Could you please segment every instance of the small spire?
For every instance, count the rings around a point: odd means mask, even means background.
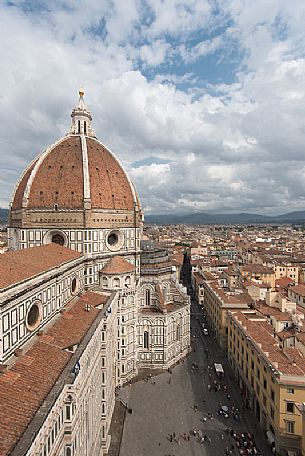
[[[95,137],[95,133],[91,126],[92,117],[90,111],[88,110],[84,101],[84,89],[80,86],[79,93],[79,101],[77,106],[73,110],[71,114],[72,120],[72,124],[70,130],[70,134],[83,134],[83,135]]]
[[[87,108],[84,101],[84,89],[81,87],[79,90],[79,96],[80,96],[78,105],[78,109],[82,110],[87,111]]]

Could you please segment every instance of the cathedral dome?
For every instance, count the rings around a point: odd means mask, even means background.
[[[33,162],[29,166],[18,183],[12,201],[12,210],[25,209],[47,209],[51,210],[70,209],[82,209],[89,206],[98,209],[132,210],[137,202],[136,194],[132,184],[119,162],[109,150],[93,137],[76,135],[69,135],[61,140],[44,152]]]
[[[80,91],[80,98],[78,106],[72,112],[72,126],[69,134],[47,149],[28,166],[17,184],[12,200],[11,210],[30,209],[37,210],[41,209],[55,211],[61,210],[102,209],[125,210],[134,210],[135,206],[139,206],[138,198],[132,183],[117,159],[106,147],[97,140],[91,127],[91,115],[84,104],[83,91]]]

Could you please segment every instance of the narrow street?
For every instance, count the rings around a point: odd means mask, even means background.
[[[234,446],[233,455],[241,454],[236,445],[236,440],[226,432],[227,428],[232,429],[239,434],[249,432],[254,434],[255,444],[263,456],[272,455],[262,433],[252,419],[251,415],[242,412],[242,406],[239,393],[235,388],[234,380],[230,378],[229,369],[223,354],[219,350],[210,335],[204,337],[201,326],[201,318],[197,315],[192,319],[193,351],[184,362],[175,367],[171,374],[167,372],[152,378],[149,382],[142,381],[123,388],[120,392],[120,397],[134,412],[126,415],[121,446],[120,456],[168,456],[206,456],[225,455],[226,447]],[[207,366],[215,362],[221,362],[224,367],[225,375],[225,383],[229,391],[208,391],[208,385],[213,383],[217,377],[211,368],[211,379]],[[229,408],[228,419],[218,413],[222,405]],[[234,419],[231,409],[232,405],[239,410],[239,420]],[[184,440],[183,434],[190,434],[190,441]],[[200,443],[201,435],[208,438],[204,443]],[[169,435],[175,433],[176,437],[170,442]],[[192,369],[193,364],[198,365],[198,369]],[[198,436],[191,435],[195,429]],[[228,401],[227,393],[232,397]],[[198,410],[193,407],[196,403]]]
[[[253,416],[248,412],[243,412],[240,393],[237,389],[225,356],[211,336],[211,332],[206,322],[202,312],[192,298],[191,313],[192,353],[181,363],[174,368],[171,373],[166,372],[147,381],[141,381],[125,387],[120,392],[120,399],[132,409],[132,414],[126,414],[121,445],[120,456],[215,456],[229,454],[235,455],[248,454],[246,449],[242,450],[244,443],[248,441],[248,449],[251,439],[258,452],[251,454],[272,455],[262,432],[258,427]],[[224,369],[224,381],[219,381],[214,368],[214,363],[221,363]],[[228,408],[227,416],[218,413],[222,407]],[[204,335],[202,323],[208,331],[208,335]],[[216,386],[222,384],[219,391],[215,392]],[[239,448],[238,440],[232,435],[233,431],[239,438]],[[241,435],[246,433],[250,435],[242,439]],[[233,418],[237,408],[237,419]]]

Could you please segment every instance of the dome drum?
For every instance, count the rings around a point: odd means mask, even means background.
[[[104,238],[108,231],[118,231],[116,242],[110,241],[115,237],[106,238],[104,244],[106,251],[115,252],[126,245],[122,233],[127,230],[134,230],[134,234],[129,236],[134,241],[134,249],[140,251],[137,240],[142,227],[143,217],[138,196],[132,183],[117,158],[101,143],[97,140],[91,126],[91,114],[87,109],[83,99],[83,92],[80,92],[79,104],[72,112],[72,126],[69,134],[44,151],[28,167],[19,180],[12,198],[10,216],[10,229],[15,232],[19,230],[12,248],[23,248],[41,244],[42,241],[26,244],[18,243],[18,238],[28,238],[38,236],[37,231],[44,231],[40,234],[45,237],[43,243],[52,242],[50,233],[54,232],[54,238],[56,242],[63,242],[56,230],[67,232],[67,237],[63,236],[64,244],[71,248],[71,242],[68,231],[97,230],[99,240]],[[77,129],[77,123],[86,121],[86,131]],[[76,249],[81,250],[78,245]]]

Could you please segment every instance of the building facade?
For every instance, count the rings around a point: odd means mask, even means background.
[[[289,454],[302,455],[302,415],[296,405],[303,402],[305,391],[305,368],[304,357],[301,351],[293,346],[285,348],[280,347],[277,339],[274,335],[276,325],[269,322],[260,311],[248,310],[249,311],[230,312],[228,320],[228,357],[237,378],[238,384],[242,394],[245,406],[253,411],[271,446],[275,448],[277,454],[283,456]],[[280,321],[280,314],[276,318]]]
[[[71,456],[107,455],[111,439],[110,426],[115,403],[115,389],[136,377],[141,369],[167,369],[188,354],[190,347],[190,304],[185,288],[180,285],[165,249],[149,243],[141,243],[143,216],[138,196],[132,183],[117,159],[96,137],[91,125],[92,117],[84,102],[84,94],[81,89],[78,105],[72,112],[72,125],[68,134],[33,160],[18,182],[12,198],[8,236],[10,250],[0,257],[0,394],[2,406],[0,412],[0,455]],[[26,401],[17,400],[21,395]]]

